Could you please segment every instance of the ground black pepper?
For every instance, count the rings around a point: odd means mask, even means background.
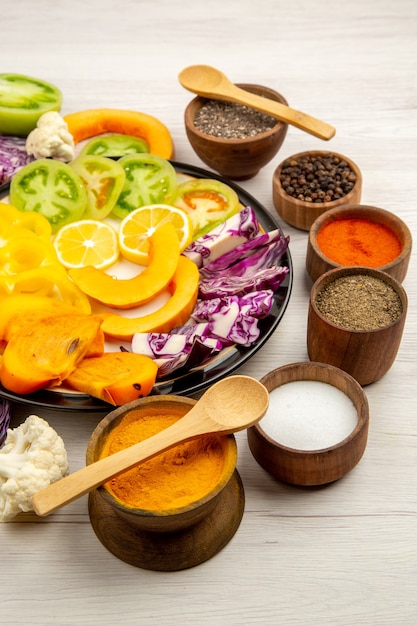
[[[201,132],[205,134],[220,138],[229,139],[243,139],[255,136],[271,129],[279,122],[273,117],[251,108],[244,105],[216,100],[208,100],[199,110],[196,115],[194,121],[194,126]]]
[[[343,197],[351,191],[356,181],[356,175],[346,161],[331,153],[322,153],[324,154],[305,155],[296,159],[291,158],[284,161],[280,173],[281,186],[287,194],[301,201],[316,203],[330,202]]]
[[[363,331],[372,330],[385,327],[396,321],[403,311],[401,299],[395,289],[385,281],[374,276],[363,274],[341,276],[331,282],[317,294],[315,303],[320,313],[330,321],[338,326],[351,330]]]

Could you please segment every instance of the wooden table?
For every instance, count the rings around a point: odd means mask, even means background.
[[[216,557],[193,569],[172,573],[147,571],[127,565],[110,554],[95,537],[89,522],[85,497],[45,519],[27,514],[0,526],[0,623],[4,626],[138,624],[260,625],[407,626],[417,623],[417,413],[415,397],[417,371],[416,260],[414,255],[404,285],[409,296],[409,314],[397,361],[382,380],[366,388],[371,414],[368,446],[360,464],[344,479],[321,489],[300,489],[275,482],[256,464],[249,451],[244,433],[238,434],[238,468],[246,493],[246,508],[240,528],[232,540]],[[291,128],[278,155],[257,177],[241,184],[273,214],[271,174],[284,157],[304,150],[328,147],[353,159],[361,168],[364,180],[362,202],[396,212],[414,232],[417,226],[417,6],[413,0],[353,0],[347,3],[267,0],[260,4],[249,0],[188,3],[176,1],[97,0],[64,2],[19,0],[2,8],[0,51],[2,70],[41,77],[58,85],[64,94],[63,113],[97,107],[131,108],[154,114],[169,127],[176,145],[176,161],[204,167],[192,150],[184,134],[183,110],[192,96],[178,84],[177,75],[187,64],[206,63],[222,69],[233,81],[266,84],[284,94],[291,105],[337,126],[336,137],[329,144]],[[285,317],[268,343],[238,372],[259,378],[277,366],[307,358],[305,335],[310,284],[304,269],[307,235],[282,223],[285,233],[290,235],[294,274],[293,292]],[[87,441],[100,415],[39,411],[65,439],[72,471],[83,465]],[[19,423],[33,409],[16,404],[13,424]]]

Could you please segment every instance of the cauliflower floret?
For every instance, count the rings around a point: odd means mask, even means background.
[[[6,522],[14,518],[20,512],[33,510],[32,503],[32,495],[68,474],[68,462],[66,450],[63,440],[45,420],[35,415],[30,415],[20,426],[14,429],[9,429],[5,443],[0,452],[0,522]]]
[[[42,115],[37,122],[37,126],[34,130],[30,132],[26,140],[26,150],[28,155],[32,155],[37,159],[48,157],[65,162],[71,161],[74,157],[75,151],[73,137],[68,130],[67,124],[58,112],[51,111]]]

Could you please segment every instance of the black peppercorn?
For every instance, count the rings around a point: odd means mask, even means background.
[[[356,175],[346,161],[330,153],[325,153],[321,155],[305,155],[296,159],[291,158],[283,162],[280,174],[280,181],[283,188],[286,193],[300,200],[318,203],[329,202],[343,197],[351,191],[356,181]]]

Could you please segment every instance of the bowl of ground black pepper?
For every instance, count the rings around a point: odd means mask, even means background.
[[[336,267],[349,266],[360,266],[373,267],[382,270],[402,282],[406,276],[412,249],[412,235],[407,225],[397,216],[391,212],[381,208],[363,205],[348,205],[329,210],[317,218],[310,229],[306,257],[306,269],[313,282],[322,274]]]
[[[406,293],[400,282],[390,275],[378,269],[360,266],[349,266],[331,270],[320,276],[313,285],[310,295],[307,328],[307,347],[309,360],[329,364],[344,370],[362,385],[373,383],[385,375],[394,363],[401,341],[407,313],[408,302]]]
[[[275,209],[287,223],[301,230],[309,230],[314,221],[324,212],[342,205],[360,203],[362,188],[362,176],[359,167],[350,159],[338,153],[326,151],[309,151],[296,154],[284,160],[276,169],[273,175],[273,201]]]
[[[252,178],[276,155],[286,136],[288,125],[271,116],[244,105],[196,96],[186,107],[184,117],[186,133],[192,147],[202,161],[223,176],[235,180],[243,180]],[[281,103],[288,105],[286,99],[278,92],[267,87],[249,84],[238,84],[237,86],[245,90]]]

